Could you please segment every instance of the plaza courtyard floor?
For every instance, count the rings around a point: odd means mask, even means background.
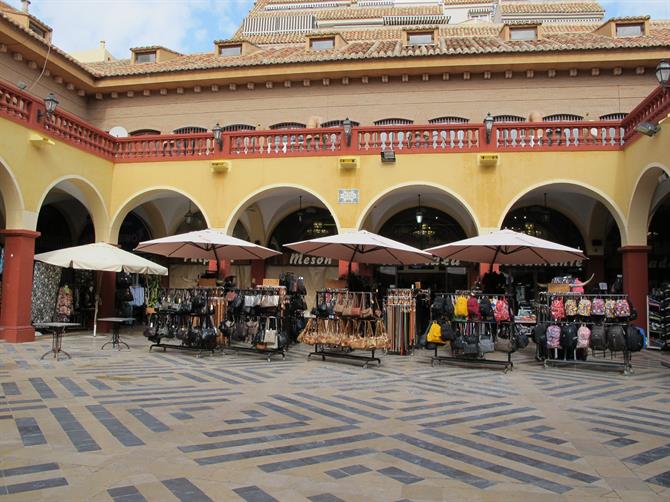
[[[533,361],[531,348],[515,356],[516,369],[508,375],[496,370],[429,365],[429,354],[422,351],[411,357],[385,356],[381,368],[364,369],[350,364],[306,359],[307,347],[293,347],[284,361],[278,358],[269,363],[258,355],[244,354],[196,358],[192,353],[149,351],[147,340],[138,333],[123,337],[131,344],[131,351],[99,350],[106,337],[67,335],[63,346],[72,356],[71,360],[38,359],[51,345],[50,336],[22,346],[0,343],[0,500],[117,501],[305,501],[492,500],[670,500],[670,370],[661,366],[661,353],[635,354],[633,376],[584,370],[543,368]]]

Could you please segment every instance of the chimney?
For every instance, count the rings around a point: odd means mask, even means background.
[[[100,43],[100,47],[101,49],[105,49],[106,47],[106,42],[105,40],[101,40]]]
[[[21,0],[22,7],[22,11],[25,13],[29,13],[30,0]]]

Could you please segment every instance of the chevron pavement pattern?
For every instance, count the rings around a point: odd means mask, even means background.
[[[365,369],[352,364],[307,359],[308,347],[292,347],[285,360],[268,361],[254,354],[221,355],[199,358],[180,352],[148,352],[148,342],[138,334],[126,335],[131,351],[100,351],[104,338],[81,335],[66,336],[63,347],[72,355],[72,360],[38,360],[50,346],[50,339],[22,345],[0,344],[0,500],[229,501],[374,501],[566,499],[670,500],[670,371],[660,365],[661,353],[636,354],[634,376],[579,369],[545,369],[533,362],[532,349],[514,356],[518,362],[510,375],[488,369],[447,366],[431,367],[429,354],[420,351],[412,357],[384,356],[382,367]]]

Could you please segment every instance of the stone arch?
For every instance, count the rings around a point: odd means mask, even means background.
[[[522,199],[530,194],[539,190],[553,188],[566,188],[573,193],[583,195],[601,203],[606,207],[616,223],[621,235],[622,245],[626,242],[627,234],[627,230],[623,213],[616,203],[606,194],[595,187],[570,180],[556,179],[558,180],[549,180],[533,185],[526,187],[514,196],[508,203],[501,213],[497,228],[501,228],[504,220],[507,215]],[[564,210],[571,218],[581,229],[584,235],[588,232],[588,226],[584,226],[584,222],[574,213],[569,210]]]
[[[308,196],[314,199],[330,213],[336,225],[338,232],[342,231],[338,216],[334,209],[326,200],[322,195],[310,188],[302,185],[292,184],[276,184],[266,186],[259,189],[248,196],[237,205],[234,209],[226,222],[226,233],[232,234],[235,224],[240,218],[243,212],[253,205],[271,196],[281,197],[285,194],[288,201],[289,196],[295,198],[294,205],[296,210],[298,206],[298,195]],[[269,238],[268,228],[276,225],[281,219],[277,219],[278,215],[274,215],[270,218],[264,219],[263,223],[265,227],[265,241]],[[280,205],[281,210],[279,212],[285,216],[291,212],[286,212],[286,202],[282,202]]]
[[[35,209],[35,214],[39,213],[47,197],[51,191],[57,188],[63,191],[81,203],[88,212],[92,221],[95,234],[95,240],[99,242],[107,240],[107,233],[109,226],[109,221],[107,208],[103,196],[95,185],[85,178],[77,175],[65,175],[51,182],[41,195]]]
[[[204,207],[197,199],[190,194],[176,187],[170,186],[154,186],[137,192],[125,200],[116,211],[111,219],[109,238],[111,242],[117,242],[120,229],[125,218],[131,211],[139,206],[167,196],[182,196],[191,201],[192,203],[202,214],[208,227],[210,226],[210,218],[202,208]],[[163,225],[162,227],[167,233],[167,226]]]
[[[25,206],[23,196],[16,179],[12,171],[4,159],[0,156],[0,192],[5,223],[5,228],[18,229],[34,229],[36,224],[36,220],[29,225],[24,220],[24,214]]]
[[[461,226],[468,236],[474,236],[479,234],[481,227],[475,211],[460,195],[445,186],[433,183],[421,181],[414,181],[392,186],[373,197],[360,214],[359,218],[356,224],[356,228],[361,229],[365,228],[371,231],[376,232],[394,214],[404,209],[416,206],[418,202],[417,194],[422,193],[422,204],[441,210],[453,217]],[[388,208],[382,208],[374,222],[370,221],[373,211],[385,200],[397,200]]]
[[[648,228],[652,214],[652,203],[657,189],[659,185],[659,178],[664,174],[670,177],[670,168],[658,162],[655,162],[646,166],[642,171],[635,184],[631,197],[628,216],[628,230],[626,244],[631,245],[646,245]]]

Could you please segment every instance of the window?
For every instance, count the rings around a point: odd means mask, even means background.
[[[524,117],[513,115],[497,115],[493,117],[495,123],[504,122],[502,123],[509,122],[526,122],[526,119]]]
[[[420,45],[433,44],[434,38],[434,34],[431,32],[417,32],[415,33],[408,33],[407,37],[408,45]]]
[[[302,123],[292,122],[285,122],[281,123],[277,123],[269,126],[270,130],[292,129],[303,129],[307,126],[306,125]]]
[[[39,36],[43,38],[46,38],[46,31],[35,23],[31,21],[30,23],[29,21],[29,29],[35,33]]]
[[[390,125],[409,125],[414,123],[414,121],[409,119],[399,118],[387,118],[374,121],[374,124],[379,126]]]
[[[551,122],[574,121],[582,121],[583,117],[579,115],[565,113],[567,114],[554,114],[543,117],[544,122]]]
[[[537,40],[537,28],[510,28],[510,41],[526,41]]]
[[[320,38],[318,39],[310,39],[310,48],[314,50],[325,50],[334,48],[334,42],[335,44],[334,38]]]
[[[237,44],[235,45],[228,45],[220,46],[219,51],[220,56],[237,56],[241,55],[242,51],[242,44]]]
[[[469,122],[469,119],[467,118],[455,116],[442,116],[444,117],[439,117],[428,120],[430,124],[464,124]]]
[[[616,113],[607,114],[600,116],[600,120],[607,121],[619,121],[625,119],[627,115],[627,113],[620,112],[616,112]]]
[[[635,37],[644,35],[644,28],[643,24],[639,23],[640,24],[616,24],[616,33],[617,37]]]
[[[156,51],[152,52],[137,53],[135,57],[135,62],[140,64],[143,63],[151,63],[156,62]]]
[[[178,128],[173,131],[174,134],[188,134],[201,133],[205,133],[207,132],[207,128],[196,126],[187,126],[179,128]]]
[[[332,121],[327,121],[321,124],[322,129],[323,128],[339,128],[343,126],[343,124],[344,120],[330,120]],[[356,121],[350,120],[352,127],[355,127],[360,125],[360,123]]]
[[[251,131],[256,129],[256,127],[252,125],[246,124],[232,124],[224,126],[223,125],[222,130],[225,132],[244,131]]]
[[[159,135],[161,134],[161,132],[157,130],[151,129],[141,129],[133,131],[128,134],[132,137],[142,136]]]

